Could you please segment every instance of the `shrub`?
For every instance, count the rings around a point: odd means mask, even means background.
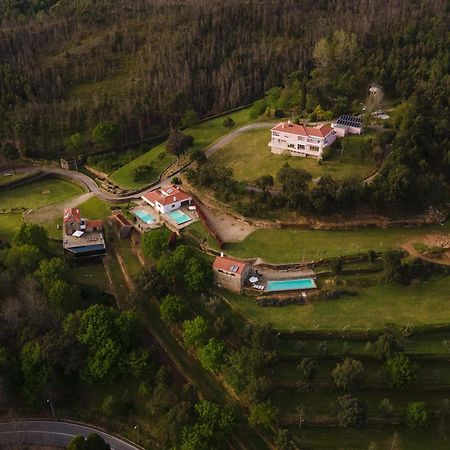
[[[388,398],[384,398],[380,403],[378,408],[382,416],[388,418],[392,417],[394,412],[394,407],[391,402]]]
[[[384,369],[393,387],[404,390],[417,378],[417,365],[410,360],[406,355],[402,354],[398,354],[386,360],[384,367]]]
[[[160,306],[160,314],[163,321],[169,323],[174,323],[179,321],[182,317],[186,309],[186,304],[184,300],[179,297],[174,295],[167,295],[163,300]]]
[[[223,126],[226,128],[232,129],[235,124],[234,120],[230,117],[226,117],[223,122]]]
[[[348,427],[361,428],[365,425],[367,418],[367,414],[365,405],[356,398],[349,394],[342,396],[337,399],[337,415],[340,426],[344,427]]]
[[[152,176],[153,172],[153,167],[150,165],[143,165],[136,167],[133,171],[133,181],[135,182],[144,181],[148,181],[151,176]]]
[[[408,404],[406,411],[406,422],[407,426],[414,429],[423,428],[427,427],[430,423],[430,418],[429,413],[424,402],[412,402]]]
[[[359,385],[362,381],[363,370],[363,366],[361,362],[351,358],[347,356],[342,363],[338,363],[332,373],[333,378],[335,383],[338,388],[346,390],[350,390],[354,388]]]

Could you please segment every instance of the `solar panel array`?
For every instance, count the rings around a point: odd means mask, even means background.
[[[348,115],[341,115],[336,122],[338,124],[352,127],[356,127],[361,128],[362,126],[362,119],[359,117],[352,116]]]
[[[238,271],[239,267],[240,266],[233,265],[230,267],[230,271],[233,273],[236,273]]]

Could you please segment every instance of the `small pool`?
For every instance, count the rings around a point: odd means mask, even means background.
[[[302,279],[295,279],[275,281],[268,281],[267,286],[267,291],[282,291],[293,290],[312,289],[317,287],[315,281],[311,278],[306,278]]]
[[[151,224],[155,219],[152,215],[144,210],[136,210],[138,211],[134,211],[135,216],[136,216],[145,223],[147,224]]]
[[[179,225],[187,222],[191,220],[192,220],[188,215],[184,213],[180,210],[176,210],[168,213],[169,216]]]

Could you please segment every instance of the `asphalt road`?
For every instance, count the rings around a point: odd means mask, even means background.
[[[86,437],[91,433],[97,433],[107,442],[111,445],[111,450],[135,450],[140,448],[127,441],[91,427],[84,425],[61,421],[31,420],[22,420],[24,421],[0,422],[0,448],[4,445],[11,445],[18,446],[26,444],[66,447],[73,438],[75,436],[81,435]]]

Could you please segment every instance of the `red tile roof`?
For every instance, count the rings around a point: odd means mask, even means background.
[[[98,228],[102,228],[103,224],[103,221],[101,220],[87,220],[86,223],[86,227],[89,228],[94,228],[94,227]]]
[[[233,258],[218,256],[215,260],[213,264],[213,269],[220,269],[225,271],[234,273],[242,275],[247,265],[248,264],[244,261],[237,260]]]
[[[131,224],[128,219],[124,216],[121,214],[119,213],[112,216],[112,218],[116,220],[121,226],[131,226]]]
[[[179,188],[172,186],[168,186],[166,187],[149,192],[142,195],[142,198],[152,203],[156,201],[162,205],[167,205],[173,203],[187,200],[191,199],[191,196],[187,194]]]
[[[299,125],[299,124],[280,123],[271,129],[272,131],[283,132],[307,137],[310,136],[322,138],[326,137],[332,130],[331,126],[327,124],[322,124],[315,127]]]
[[[78,222],[81,220],[80,211],[79,209],[75,208],[71,209],[71,208],[67,209],[64,209],[64,223],[69,222]]]

